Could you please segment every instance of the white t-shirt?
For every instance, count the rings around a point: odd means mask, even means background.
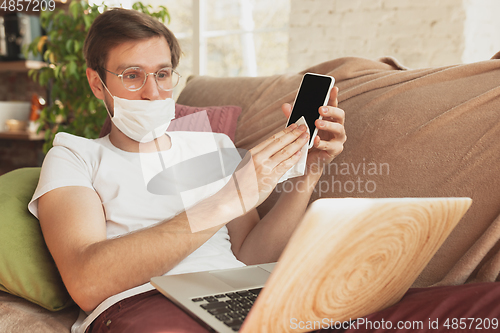
[[[168,220],[182,212],[188,207],[218,191],[227,181],[230,176],[200,187],[191,189],[182,193],[163,195],[150,193],[147,187],[151,179],[163,170],[189,160],[196,162],[196,157],[225,148],[235,148],[230,139],[224,134],[201,132],[168,132],[172,145],[169,150],[151,153],[131,153],[116,148],[110,141],[108,136],[93,140],[83,138],[64,133],[58,133],[54,140],[54,147],[49,151],[44,160],[38,185],[28,208],[33,215],[38,217],[38,199],[44,194],[56,188],[67,186],[83,186],[95,190],[100,197],[105,213],[107,238],[112,238]],[[177,274],[245,266],[232,254],[227,227],[222,227],[215,235],[166,274]],[[96,317],[111,305],[123,299],[154,288],[148,283],[108,298],[89,314],[82,314],[73,327],[71,332],[83,332]],[[194,165],[193,170],[200,171],[200,165]]]

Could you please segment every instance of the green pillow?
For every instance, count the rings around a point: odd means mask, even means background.
[[[0,176],[0,290],[19,296],[52,311],[60,310],[72,304],[72,301],[63,283],[56,266],[46,246],[38,220],[28,211],[27,206],[31,199],[37,185],[40,173],[40,168],[22,168]]]

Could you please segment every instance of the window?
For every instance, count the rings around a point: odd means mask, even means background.
[[[179,71],[185,78],[191,74],[223,77],[232,76],[266,76],[285,72],[288,67],[287,59],[288,45],[288,24],[290,5],[290,0],[186,0],[182,1],[174,0],[147,0],[154,7],[163,4],[168,8],[171,16],[171,22],[167,25],[179,39],[183,53],[179,67]]]

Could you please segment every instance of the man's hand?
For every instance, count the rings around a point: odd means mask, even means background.
[[[338,88],[333,86],[328,105],[319,108],[319,114],[323,116],[322,120],[316,120],[315,124],[318,129],[318,133],[314,140],[313,147],[309,150],[307,160],[305,177],[308,184],[315,185],[322,173],[325,165],[329,164],[331,161],[343,151],[343,146],[347,138],[344,126],[345,114],[343,110],[338,107]],[[282,110],[286,117],[288,118],[292,110],[292,106],[287,103],[282,106]]]
[[[240,165],[240,170],[235,173],[241,193],[247,209],[258,206],[268,197],[275,187],[279,179],[294,165],[299,161],[302,147],[308,142],[309,136],[306,131],[307,126],[292,124],[254,147]],[[346,136],[344,125],[345,114],[343,110],[338,107],[338,88],[334,87],[331,92],[328,106],[320,107],[319,113],[323,116],[323,120],[316,120],[315,124],[318,129],[318,133],[308,154],[306,166],[306,172],[304,176],[295,178],[294,181],[303,181],[310,189],[314,188],[322,173],[325,165],[329,164],[334,158],[342,152]],[[282,110],[288,118],[292,109],[291,104],[283,104]]]
[[[250,163],[246,163],[247,172],[243,172],[240,178],[237,170],[236,175],[238,180],[243,182],[253,180],[256,184],[258,197],[256,201],[255,207],[261,204],[271,193],[279,180],[286,172],[290,168],[299,161],[301,154],[301,148],[309,141],[309,136],[304,125],[299,126],[292,124],[283,130],[273,135],[250,150],[249,155],[251,158]],[[252,188],[252,187],[249,185],[242,188]],[[254,173],[253,177],[249,177],[252,172]]]
[[[295,191],[284,191],[271,210],[261,219],[255,210],[227,224],[233,249],[237,255],[238,259],[248,264],[277,261],[279,257],[296,227],[300,222],[308,204],[312,192],[326,164],[330,163],[343,149],[343,145],[346,140],[344,125],[344,111],[338,108],[337,96],[338,90],[335,86],[331,92],[328,106],[319,110],[323,118],[322,123],[317,119],[318,134],[314,141],[313,147],[308,151],[306,174],[301,177],[296,177],[290,180],[294,185]],[[283,174],[299,160],[300,155],[296,155],[309,140],[305,126],[297,127],[294,123],[284,130],[274,135],[260,144],[250,151],[253,163],[244,164],[253,168],[241,169],[235,173],[239,184],[252,179],[259,184],[259,203],[269,195]],[[291,105],[285,103],[282,107],[283,114],[288,117],[292,109]],[[251,188],[250,183],[245,184],[249,187],[240,186],[240,188]],[[256,175],[252,176],[250,171],[254,169]]]

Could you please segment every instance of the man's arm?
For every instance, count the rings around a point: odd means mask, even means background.
[[[106,298],[123,291],[148,282],[152,276],[162,275],[171,269],[210,238],[223,225],[192,234],[185,212],[180,214],[171,220],[143,230],[131,233],[115,239],[106,240],[106,225],[102,204],[96,192],[87,187],[63,187],[48,192],[39,199],[39,219],[47,245],[56,263],[65,285],[73,299],[84,311],[90,311]],[[210,207],[211,212],[222,219],[224,215],[215,213],[215,207]]]
[[[248,265],[255,264],[273,262],[277,261],[287,243],[298,224],[302,219],[314,187],[306,186],[304,181],[294,179],[290,181],[296,190],[282,193],[273,208],[261,219],[255,209],[251,211],[247,214],[231,221],[227,226],[231,238],[232,248],[235,255],[238,259]]]

